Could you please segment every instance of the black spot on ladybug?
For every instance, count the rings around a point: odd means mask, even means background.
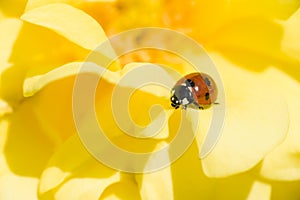
[[[211,86],[211,82],[210,81],[206,76],[204,80],[207,86]]]
[[[208,100],[209,98],[209,93],[207,93],[209,92],[205,93],[205,100]]]
[[[186,82],[188,84],[192,87],[196,86],[195,85],[195,84],[191,79],[187,79]]]

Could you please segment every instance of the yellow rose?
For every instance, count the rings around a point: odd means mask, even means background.
[[[28,0],[23,16],[21,7],[12,8],[13,3],[1,7],[0,60],[0,102],[1,130],[0,199],[198,199],[299,199],[300,172],[299,159],[299,104],[300,91],[298,67],[300,63],[300,45],[298,40],[300,19],[299,1],[279,1],[192,1],[187,2],[173,1],[44,1]],[[126,173],[109,168],[91,156],[84,147],[77,134],[72,111],[72,95],[75,78],[87,56],[93,50],[110,35],[133,28],[147,26],[165,27],[183,32],[194,38],[205,47],[220,72],[225,87],[226,103],[226,117],[221,139],[210,154],[202,160],[198,159],[206,127],[199,126],[201,133],[186,152],[170,166],[155,172],[142,174]],[[179,119],[179,111],[169,110],[166,91],[160,95],[152,88],[146,91],[138,91],[134,96],[136,104],[130,105],[132,117],[138,124],[143,125],[150,123],[148,111],[152,104],[157,103],[163,105],[170,117],[168,124],[164,126],[159,136],[143,143],[124,134],[115,126],[109,107],[103,106],[110,102],[113,88],[118,80],[127,74],[135,64],[129,63],[134,61],[161,62],[174,68],[183,75],[188,72],[185,63],[171,55],[149,51],[145,51],[126,56],[111,66],[103,78],[104,90],[97,91],[96,106],[99,122],[109,130],[109,137],[116,144],[129,151],[153,151],[170,142]],[[120,41],[120,45],[132,45],[137,41]],[[202,115],[209,117],[210,111],[202,111]],[[91,71],[97,75],[98,71]]]

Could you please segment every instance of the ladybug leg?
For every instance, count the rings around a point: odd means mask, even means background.
[[[188,79],[184,82],[187,82],[185,83],[192,87],[196,86],[195,85],[195,83],[190,79]]]
[[[193,103],[196,107],[197,108],[203,110],[204,108],[205,107],[201,106],[196,102],[193,102]]]

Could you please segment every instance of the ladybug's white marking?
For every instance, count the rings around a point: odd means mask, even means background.
[[[171,92],[171,95],[174,95],[175,91],[175,90],[174,88]]]
[[[185,105],[186,105],[190,103],[187,98],[183,98],[185,99],[182,99],[182,104]]]
[[[197,93],[199,91],[199,87],[197,86],[194,87],[194,88]]]

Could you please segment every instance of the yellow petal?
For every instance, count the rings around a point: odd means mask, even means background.
[[[140,192],[142,199],[174,199],[173,192],[173,187],[171,169],[170,167],[166,167],[155,172],[142,174],[137,174],[135,178],[139,187]]]
[[[154,64],[150,63],[141,63],[143,62],[137,63],[133,62],[124,66],[120,74],[123,75],[123,82],[122,79],[119,83],[120,86],[126,87],[137,88],[142,91],[144,91],[159,97],[165,97],[169,98],[170,90],[174,83],[178,79],[175,79],[167,68],[161,65]]]
[[[289,18],[286,22],[283,22],[284,29],[284,33],[283,37],[282,44],[283,51],[287,53],[288,55],[293,57],[294,58],[299,60],[300,58],[300,43],[299,39],[300,31],[300,9],[298,9],[298,11],[294,13],[294,15]]]
[[[0,1],[0,17],[2,12],[4,16],[9,17],[14,17],[18,18],[23,12],[26,4],[28,2],[25,0],[13,0],[9,1]],[[0,18],[1,20],[1,16]]]
[[[248,195],[247,200],[256,200],[258,199],[263,200],[267,200],[271,198],[271,192],[272,190],[271,185],[261,182],[257,181],[255,182],[254,182]]]
[[[68,140],[67,140],[65,144],[56,151],[51,158],[48,165],[44,171],[41,177],[39,190],[41,194],[53,189],[61,184],[67,177],[71,176],[72,172],[74,171],[87,161],[88,159],[92,159],[88,153],[81,144],[79,138],[75,135]]]
[[[273,181],[275,182],[269,182],[269,183],[272,187],[272,193],[271,195],[273,200],[280,200],[284,199],[295,200],[299,199],[299,192],[300,182],[298,181],[287,182],[281,181],[283,182],[277,181]]]
[[[9,58],[10,66],[1,73],[0,88],[2,98],[6,100],[13,105],[18,105],[23,98],[22,88],[24,79],[28,70],[28,68],[44,73],[56,67],[74,60],[79,60],[86,56],[87,51],[70,42],[57,34],[42,27],[37,26],[24,22],[16,40],[13,44],[13,50],[6,50],[10,53]],[[28,48],[29,45],[32,48]]]
[[[218,200],[227,199],[246,199],[249,194],[251,191],[250,189],[254,182],[256,178],[252,171],[250,172],[224,178],[218,179],[210,179],[211,184],[209,188],[210,190],[210,195],[209,199],[214,199]],[[239,188],[238,192],[237,193],[236,189]],[[240,184],[243,183],[242,185]]]
[[[69,63],[65,65],[48,72],[48,73],[41,75],[34,76],[26,78],[24,82],[24,95],[25,97],[32,96],[39,91],[49,84],[58,80],[76,75],[80,72],[81,73],[91,73],[100,76],[101,74],[103,78],[111,82],[115,82],[118,78],[118,74],[108,71],[103,68],[92,63],[72,62],[74,63]],[[87,67],[82,67],[83,65]]]
[[[300,124],[298,123],[300,116],[299,109],[300,111],[300,105],[299,101],[300,95],[300,84],[295,80],[291,77],[276,69],[269,69],[265,75],[265,79],[274,85],[274,87],[278,87],[282,88],[281,92],[286,100],[289,111],[289,125],[288,134],[286,140],[279,146],[274,150],[267,155],[262,164],[261,173],[264,177],[271,179],[280,180],[286,180],[291,181],[300,179],[300,160],[299,156],[300,150],[300,135],[299,137]]]
[[[112,184],[105,189],[105,190],[99,199],[100,200],[140,200],[141,198],[139,193],[139,189],[137,187],[136,183],[132,180],[133,181],[128,180],[124,181],[122,179],[122,181]]]
[[[0,125],[0,152],[0,199],[22,199],[26,198],[31,199],[38,199],[37,195],[38,179],[52,152],[54,147],[47,139],[44,134],[36,119],[36,116],[32,113],[32,109],[31,105],[24,101],[23,104],[16,108],[13,113],[1,118]],[[17,192],[11,192],[13,191],[19,191]]]
[[[53,150],[54,146],[48,139],[44,133],[42,127],[40,127],[35,115],[32,111],[32,105],[27,102],[23,102],[19,107],[15,109],[11,115],[7,115],[5,118],[8,124],[7,129],[2,132],[5,137],[5,144],[3,152],[10,170],[15,173],[24,176],[28,176],[39,177]]]
[[[21,29],[22,23],[20,20],[11,18],[11,19],[0,20],[0,29],[1,30],[0,35],[0,72],[1,72],[6,69],[5,68],[9,67],[9,58],[13,49],[13,45],[14,45],[19,34]]]
[[[24,74],[24,69],[16,69],[12,66],[13,64],[11,60],[11,56],[15,46],[16,40],[20,32],[22,25],[22,21],[15,19],[6,19],[0,21],[0,31],[1,29],[0,36],[0,96],[4,99],[11,103],[18,102],[22,97],[20,94],[20,87]],[[16,81],[10,81],[12,77],[9,74],[13,71],[13,79]]]
[[[26,5],[25,11],[26,11],[42,6],[49,4],[58,3],[64,3],[69,4],[75,6],[85,2],[113,2],[116,0],[28,0],[28,1]]]
[[[24,82],[23,89],[23,93],[25,97],[33,96],[33,95],[41,90],[46,86],[51,83],[55,81],[75,75],[79,72],[80,66],[83,64],[79,62],[75,62],[73,63],[69,63],[65,65],[55,69],[47,73],[42,75],[38,75],[26,78]]]
[[[211,153],[203,161],[203,167],[206,174],[211,177],[222,177],[246,171],[253,167],[258,163],[285,138],[288,129],[289,121],[289,115],[283,94],[278,91],[278,87],[275,87],[270,83],[264,79],[264,73],[257,73],[241,69],[226,61],[220,56],[213,55],[214,60],[219,69],[224,82],[226,102],[226,111],[225,122],[221,138]]]
[[[231,0],[230,3],[230,14],[237,17],[252,16],[262,16],[269,17],[273,18],[286,19],[298,9],[300,5],[299,1],[295,0],[287,1],[275,0],[256,0],[252,1],[236,0]]]
[[[82,47],[90,50],[94,50],[99,44],[107,39],[105,34],[101,27],[94,19],[84,12],[69,5],[60,3],[50,4],[40,7],[31,10],[22,15],[21,19],[22,19],[28,22],[48,28],[60,34],[75,43]]]
[[[84,1],[85,0],[28,0],[26,6],[25,11],[27,12],[29,10],[39,7],[47,5],[47,4],[62,3],[73,5],[79,4],[80,3]]]
[[[150,200],[151,196],[157,193],[159,194],[165,192],[165,196],[169,199],[215,199],[211,198],[213,191],[213,185],[215,181],[214,179],[209,179],[204,173],[201,165],[201,161],[198,157],[198,152],[197,147],[194,142],[183,155],[176,161],[171,165],[169,170],[165,169],[161,172],[156,172],[149,174],[146,180],[150,180],[151,177],[157,177],[156,180],[150,183],[145,183],[146,186],[148,184],[157,190],[156,191],[152,190],[154,194],[149,193],[151,192],[144,191],[144,196],[146,193]],[[173,186],[167,190],[166,186],[170,186],[170,183]],[[160,179],[159,179],[157,175],[160,175]]]
[[[7,131],[9,128],[9,122],[3,118],[0,121],[0,129],[1,133],[4,133],[0,135],[0,150],[2,154],[5,148],[5,144],[7,137]],[[1,167],[0,173],[1,173],[6,170],[6,164],[3,164],[2,162],[6,162],[7,161],[2,161],[3,158],[4,160],[4,156],[2,156],[1,161]]]
[[[1,117],[6,114],[9,113],[11,113],[13,110],[8,104],[7,102],[1,99],[0,100],[0,117]]]
[[[37,194],[38,178],[34,178],[30,177],[20,176],[13,174],[6,174],[0,177],[0,199],[24,199],[24,198],[28,199],[37,200],[38,198]]]
[[[256,70],[261,70],[267,67],[271,64],[275,65],[276,64],[289,61],[289,59],[283,51],[281,47],[282,37],[284,29],[280,24],[270,20],[258,18],[242,18],[231,22],[227,24],[221,29],[212,37],[212,41],[210,41],[209,45],[218,50],[229,59],[241,66]]]
[[[77,177],[72,178],[64,183],[58,190],[55,195],[55,199],[59,200],[72,199],[79,199],[77,200],[84,199],[97,199],[101,194],[104,190],[105,188],[119,180],[119,176],[105,177],[106,175],[102,168],[98,168],[98,170],[93,172],[96,174],[99,174],[103,175],[103,178],[92,178],[94,177],[86,178],[80,178],[82,177],[76,178]]]
[[[42,174],[40,182],[40,195],[47,195],[52,190],[57,199],[65,199],[65,197],[72,194],[75,199],[79,198],[89,197],[98,198],[100,195],[108,185],[117,181],[120,180],[119,173],[103,165],[92,157],[83,146],[80,140],[76,134],[64,143],[53,155],[49,162],[48,166]]]
[[[79,71],[82,71],[81,76],[88,75],[89,79],[91,76],[93,79],[98,78],[104,70],[104,69],[92,63],[86,63],[74,62],[55,69],[45,74],[42,74],[26,78],[24,85],[24,95],[29,96],[34,95],[34,97],[29,99],[30,102],[35,105],[34,110],[38,117],[39,121],[47,134],[51,138],[54,143],[59,144],[68,137],[76,132],[73,116],[73,112],[72,107],[73,103],[73,91],[75,83],[75,78]],[[119,76],[117,73],[106,70],[103,74],[102,78],[111,82],[116,82]],[[103,98],[107,95],[107,91],[101,91],[101,98]],[[106,81],[105,89],[111,89]],[[38,70],[30,72],[39,74]],[[82,64],[89,67],[81,68]],[[60,122],[64,121],[64,123]]]

